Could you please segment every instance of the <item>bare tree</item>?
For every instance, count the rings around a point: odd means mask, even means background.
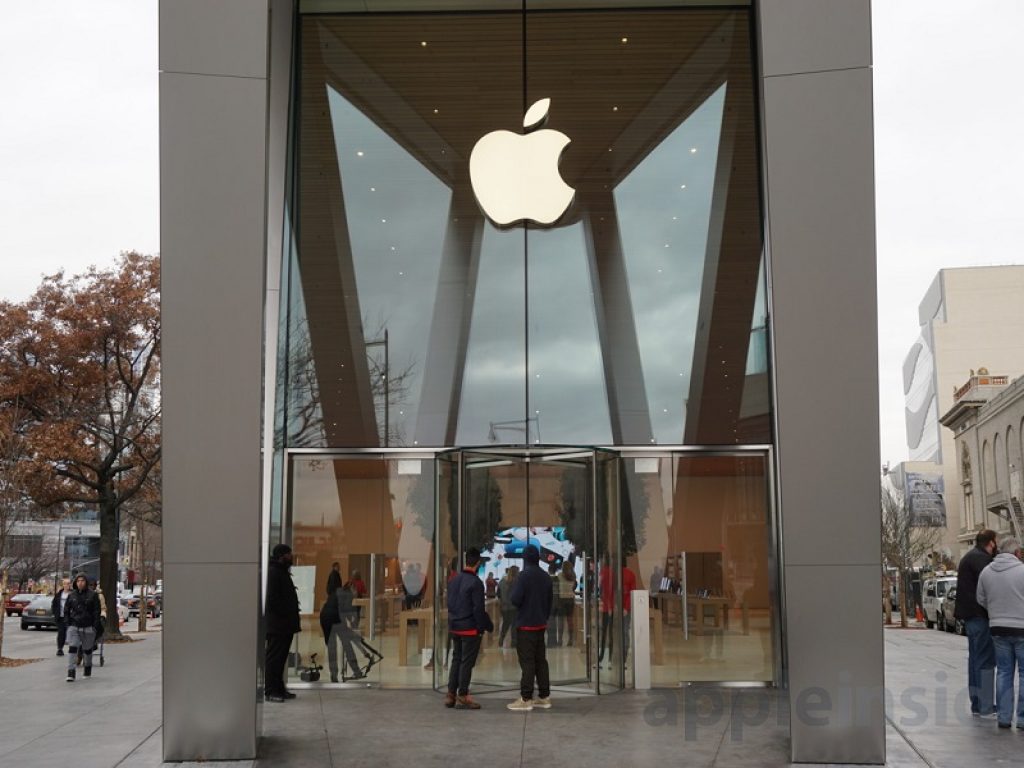
[[[881,488],[881,515],[883,583],[887,582],[887,568],[896,569],[899,581],[899,607],[902,627],[908,627],[906,589],[902,588],[910,572],[932,552],[939,541],[942,528],[916,525],[906,496],[901,489],[888,487],[883,484]],[[885,590],[885,605],[889,604],[888,589]]]
[[[275,441],[277,447],[283,447],[286,430],[288,445],[293,447],[318,446],[322,444],[325,434],[318,373],[308,327],[305,322],[293,321],[289,334],[287,354],[278,358],[278,380],[285,388],[284,397],[279,397]],[[407,404],[408,394],[416,370],[413,362],[398,364],[389,359],[385,367],[384,356],[377,351],[378,339],[383,338],[386,324],[382,318],[376,326],[376,331],[368,336],[366,342],[367,366],[381,445],[401,446],[407,443],[400,423],[385,418],[386,414],[399,411]]]

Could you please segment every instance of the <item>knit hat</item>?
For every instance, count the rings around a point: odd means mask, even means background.
[[[540,554],[538,549],[533,545],[529,545],[525,548],[523,557],[527,563],[538,564],[540,559]]]

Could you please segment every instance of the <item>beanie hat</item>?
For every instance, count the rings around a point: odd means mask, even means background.
[[[540,559],[540,554],[538,549],[533,545],[529,545],[525,548],[524,555],[524,559],[527,563],[538,564]]]
[[[277,560],[292,552],[291,547],[286,544],[277,544],[272,551],[272,559]]]

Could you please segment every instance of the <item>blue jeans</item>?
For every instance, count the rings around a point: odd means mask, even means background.
[[[965,621],[965,627],[968,640],[968,683],[972,714],[990,714],[994,709],[994,681],[995,653],[987,618],[972,618]]]
[[[996,694],[998,722],[1002,724],[1011,724],[1013,720],[1014,673],[1016,667],[1020,680],[1020,688],[1017,699],[1017,726],[1024,728],[1024,636],[993,636],[997,674],[996,683]]]

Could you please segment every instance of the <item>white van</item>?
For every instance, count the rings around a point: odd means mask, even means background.
[[[934,627],[942,614],[944,601],[947,593],[951,587],[955,587],[957,579],[956,575],[943,572],[926,580],[923,585],[923,595],[922,604],[926,625],[929,629]]]

